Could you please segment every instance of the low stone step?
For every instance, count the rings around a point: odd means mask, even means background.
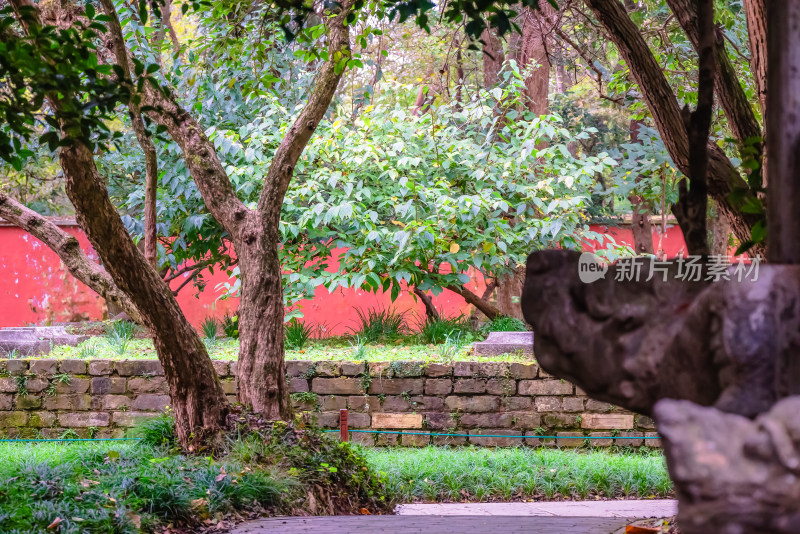
[[[481,342],[477,342],[473,344],[474,354],[477,356],[495,356],[508,353],[515,353],[520,351],[525,355],[533,355],[534,332],[491,332],[485,341]]]
[[[15,353],[21,356],[31,356],[48,354],[52,346],[59,345],[65,345],[76,346],[89,338],[89,336],[81,335],[74,335],[67,332],[64,326],[51,326],[47,327],[9,327],[0,329],[0,358],[7,358],[9,354]]]

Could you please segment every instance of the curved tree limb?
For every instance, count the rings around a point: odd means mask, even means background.
[[[421,300],[424,305],[426,310],[426,314],[429,319],[437,321],[440,319],[440,315],[436,309],[431,298],[428,294],[421,290],[416,286],[414,286],[413,291],[416,296]]]
[[[447,289],[463,297],[467,303],[471,304],[485,315],[488,319],[493,320],[504,315],[501,310],[492,304],[485,300],[484,300],[464,286],[446,286]]]
[[[142,323],[141,315],[129,297],[118,288],[109,274],[104,268],[89,258],[80,247],[78,240],[44,217],[33,211],[4,194],[0,193],[0,217],[28,232],[41,241],[57,254],[69,272],[77,279],[83,283],[107,301],[114,304],[122,309],[137,323]]]

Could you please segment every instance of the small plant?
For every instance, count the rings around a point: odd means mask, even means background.
[[[439,352],[442,359],[447,360],[453,360],[460,354],[463,349],[466,342],[462,337],[461,332],[457,332],[452,336],[447,336],[444,343],[441,347]]]
[[[14,378],[16,378],[17,394],[23,397],[28,395],[27,383],[28,379],[27,376],[19,375]]]
[[[141,443],[153,446],[174,446],[177,441],[174,422],[169,410],[159,416],[147,420],[137,427],[132,430],[132,434],[136,437],[141,438]]]
[[[79,349],[78,356],[81,359],[91,359],[96,357],[98,352],[98,348],[96,342],[92,339],[81,345]]]
[[[64,373],[54,375],[52,379],[45,390],[45,394],[48,396],[54,396],[56,393],[58,383],[59,384],[69,384],[71,381],[71,375]]]
[[[311,406],[314,412],[321,412],[321,403],[319,402],[319,398],[317,394],[313,392],[298,392],[291,394],[292,400],[300,404],[303,404]]]
[[[366,311],[356,307],[356,312],[358,316],[357,327],[351,330],[354,335],[363,339],[367,342],[374,342],[384,339],[396,339],[402,336],[407,330],[406,313],[390,309],[369,308]]]
[[[422,343],[429,344],[440,344],[445,342],[448,336],[451,336],[458,332],[465,336],[472,333],[472,328],[467,318],[462,315],[454,318],[444,318],[434,319],[427,317],[424,323],[419,326],[420,331],[418,335]]]
[[[353,340],[349,342],[353,350],[353,360],[366,360],[365,341],[361,336],[357,334]]]
[[[66,429],[59,437],[59,439],[79,439],[80,437],[75,431],[71,429]]]
[[[482,330],[484,333],[493,332],[509,332],[526,331],[528,330],[524,322],[516,318],[507,316],[501,316],[494,319],[483,326]]]
[[[308,342],[311,339],[315,329],[310,325],[300,321],[296,318],[292,318],[285,326],[285,331],[286,347],[292,350],[301,350]]]
[[[309,366],[308,368],[302,376],[303,378],[308,379],[312,379],[318,375],[318,371],[317,366],[318,366],[318,362],[312,362]]]
[[[201,329],[203,333],[204,338],[212,344],[216,342],[218,336],[219,330],[219,326],[216,320],[213,316],[208,316],[201,322]]]
[[[106,341],[112,351],[119,355],[124,355],[127,351],[131,341],[135,334],[136,325],[130,321],[113,321],[107,329],[106,336]]]
[[[365,360],[365,369],[359,377],[360,381],[360,386],[362,390],[366,393],[369,389],[373,381],[373,378],[368,368],[367,362]]]
[[[223,331],[227,337],[234,339],[239,339],[238,315],[231,315],[226,312],[222,319],[221,324]]]
[[[5,358],[10,359],[17,359],[21,358],[21,355],[18,349],[15,348],[10,351],[5,351]]]

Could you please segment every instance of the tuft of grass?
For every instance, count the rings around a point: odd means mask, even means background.
[[[353,335],[358,336],[366,342],[376,342],[382,340],[395,340],[401,337],[408,329],[406,318],[406,312],[399,312],[390,308],[369,308],[366,310],[359,308],[355,308],[358,318],[356,327],[351,329]]]
[[[500,316],[482,326],[482,331],[487,333],[490,332],[508,332],[527,331],[528,329],[524,322],[516,318],[507,316]]]
[[[226,312],[222,319],[221,324],[223,331],[228,338],[234,339],[238,339],[239,335],[238,324],[238,315],[232,315]]]
[[[219,326],[216,320],[213,316],[208,316],[201,322],[201,329],[203,333],[204,338],[213,344],[217,339],[219,331]]]
[[[174,421],[168,412],[156,417],[150,418],[130,431],[130,436],[141,438],[141,442],[146,445],[174,447],[177,443],[177,438]]]
[[[428,317],[419,327],[419,337],[421,342],[425,344],[440,344],[445,342],[448,338],[453,336],[458,333],[465,337],[470,336],[473,331],[468,319],[462,315],[460,317],[432,319]]]
[[[357,334],[354,339],[350,341],[350,345],[353,350],[351,357],[354,360],[364,360],[366,352],[365,349],[365,344],[364,340],[361,336]]]
[[[88,341],[82,344],[81,345],[78,352],[78,357],[81,359],[92,359],[96,357],[98,353],[98,348],[96,343],[92,340],[88,340]]]
[[[304,322],[300,322],[297,318],[292,318],[285,326],[285,339],[286,347],[292,350],[302,350],[311,339],[315,329],[310,325]]]
[[[133,339],[136,332],[136,325],[130,321],[113,321],[108,325],[105,338],[108,345],[113,352],[121,356],[126,353],[130,344]]]
[[[462,332],[458,331],[451,335],[447,335],[444,342],[440,348],[439,353],[443,361],[452,361],[458,357],[458,355],[462,353],[467,341],[462,336]]]
[[[570,450],[522,448],[489,449],[485,448],[447,448],[433,446],[419,449],[399,448],[363,449],[369,464],[374,470],[386,472],[388,476],[388,488],[400,501],[409,502],[421,500],[448,501],[485,501],[518,498],[583,499],[598,497],[617,498],[628,497],[649,498],[670,496],[672,490],[663,455],[660,451],[635,452],[612,452],[605,450],[576,451]]]

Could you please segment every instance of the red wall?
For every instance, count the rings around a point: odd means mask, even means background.
[[[104,301],[66,271],[56,254],[27,232],[14,226],[0,226],[0,327],[51,322],[103,319],[105,311]],[[319,287],[314,299],[301,302],[305,320],[325,326],[329,334],[345,334],[356,322],[355,308],[390,307],[408,311],[420,317],[424,317],[424,307],[405,291],[392,303],[388,294],[376,294],[356,289],[337,289],[332,293]],[[225,273],[217,271],[214,275],[206,273],[207,289],[197,297],[189,284],[178,295],[179,303],[190,322],[197,326],[210,314],[220,318],[226,311],[235,312],[238,299],[217,300],[221,293],[215,287],[228,279]],[[462,298],[449,291],[445,291],[434,299],[434,304],[448,316],[469,312],[469,307]],[[664,247],[669,257],[677,255],[684,247],[682,235],[676,226],[668,227]],[[593,231],[604,231],[613,236],[617,242],[632,245],[632,235],[629,229],[594,226]],[[98,257],[80,230],[73,224],[62,225],[64,229],[78,238],[81,245],[94,260]],[[475,291],[482,292],[483,282],[479,280],[470,284]],[[654,233],[654,243],[658,244],[658,229]],[[175,288],[182,282],[180,278],[172,282]]]

